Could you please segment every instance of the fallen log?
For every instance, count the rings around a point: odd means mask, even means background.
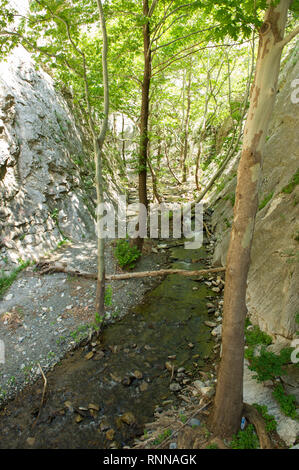
[[[200,270],[190,271],[178,269],[164,269],[156,271],[135,272],[125,273],[118,274],[106,275],[105,279],[108,281],[117,280],[124,280],[136,278],[153,277],[165,276],[167,275],[176,274],[188,277],[203,276],[209,274],[225,272],[226,268],[224,267],[220,267],[214,268]],[[89,279],[97,279],[97,273],[89,273],[68,268],[66,264],[62,263],[40,263],[35,266],[39,271],[41,275],[46,274],[57,273],[63,273],[68,274],[74,276],[83,277]]]

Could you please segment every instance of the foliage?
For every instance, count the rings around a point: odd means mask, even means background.
[[[284,371],[283,366],[290,362],[290,355],[294,348],[285,348],[281,350],[279,355],[275,354],[271,351],[267,351],[264,345],[261,349],[260,355],[255,356],[251,353],[249,358],[250,362],[249,369],[254,371],[258,374],[254,376],[259,382],[268,380],[272,380],[279,376],[284,375]]]
[[[215,449],[219,449],[218,445],[215,443],[213,443],[209,445],[205,448],[208,449],[212,449],[210,450]]]
[[[296,397],[293,395],[287,395],[284,390],[282,384],[278,384],[275,388],[273,392],[273,397],[276,399],[280,406],[281,411],[287,416],[291,417],[293,419],[298,419],[298,413],[296,409]]]
[[[161,444],[164,440],[168,438],[172,435],[172,430],[170,429],[168,429],[163,432],[164,433],[159,434],[157,438],[153,441],[153,445],[157,445]]]
[[[272,415],[268,413],[268,409],[266,405],[260,405],[255,403],[252,405],[256,408],[263,418],[265,422],[266,427],[266,431],[269,432],[276,431],[277,425],[277,423],[273,415]]]
[[[105,289],[105,305],[108,306],[112,306],[112,299],[113,291],[111,286],[109,284]]]
[[[6,290],[10,287],[17,277],[20,272],[28,267],[31,263],[32,262],[28,261],[19,260],[19,266],[12,271],[9,275],[6,275],[2,274],[0,278],[0,298],[4,294]]]
[[[246,344],[250,346],[255,346],[259,344],[261,344],[270,345],[272,342],[272,338],[268,335],[260,330],[260,328],[256,325],[254,325],[252,329],[248,330],[249,329],[246,329],[245,334]]]
[[[296,173],[295,173],[290,181],[282,190],[283,193],[290,194],[299,183],[299,168]]]
[[[273,192],[270,193],[263,199],[259,205],[259,210],[262,210],[268,203],[272,198],[273,196]]]
[[[132,269],[135,265],[135,261],[141,256],[141,253],[139,249],[135,246],[131,246],[128,239],[119,239],[117,243],[116,248],[114,253],[117,260],[120,266],[119,267]]]
[[[254,426],[250,423],[245,430],[239,431],[237,435],[234,436],[229,446],[233,449],[255,449],[259,447],[259,441],[254,429]]]

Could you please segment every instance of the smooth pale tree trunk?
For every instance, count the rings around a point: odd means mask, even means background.
[[[103,156],[102,151],[108,126],[109,106],[109,91],[108,68],[107,64],[108,42],[105,20],[101,0],[97,0],[98,9],[100,18],[100,22],[103,39],[102,61],[104,90],[104,120],[103,120],[101,132],[98,139],[95,134],[95,130],[93,128],[95,155],[97,204],[97,205],[104,203],[103,187],[103,179],[102,168]],[[101,218],[97,212],[97,233],[98,237],[97,250],[97,270],[98,274],[96,296],[96,313],[104,317],[105,309],[105,255],[105,241],[101,233],[100,225],[101,221]]]
[[[218,376],[214,408],[210,424],[213,431],[216,435],[223,437],[230,437],[240,429],[243,405],[244,332],[246,312],[246,298],[247,278],[250,265],[250,255],[258,203],[258,193],[262,172],[262,153],[276,96],[282,49],[286,42],[283,38],[284,34],[290,0],[281,0],[277,6],[268,8],[265,15],[265,19],[260,31],[260,36],[255,78],[251,91],[250,107],[245,127],[242,153],[238,171],[238,176],[234,217],[227,260],[226,283],[224,297],[224,306],[222,342],[222,356]]]

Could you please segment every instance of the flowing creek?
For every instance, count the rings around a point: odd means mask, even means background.
[[[208,370],[215,357],[213,350],[215,343],[209,328],[204,323],[209,317],[206,303],[217,295],[203,281],[171,274],[145,296],[144,301],[122,319],[104,329],[93,358],[87,361],[88,346],[82,347],[69,354],[47,376],[46,400],[38,417],[43,389],[42,379],[28,387],[0,412],[0,448],[105,448],[130,446],[134,438],[143,434],[144,424],[152,421],[157,405],[172,406],[180,403],[179,392],[170,391],[171,375],[164,365],[168,360],[177,367],[184,367],[187,381],[198,379],[198,370]],[[173,268],[192,270],[205,268],[208,262],[208,254],[204,245],[200,250],[186,250],[181,245],[169,249]]]

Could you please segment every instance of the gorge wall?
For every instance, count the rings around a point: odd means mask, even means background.
[[[65,100],[54,88],[54,83],[49,75],[37,67],[29,53],[20,46],[8,57],[7,61],[0,63],[0,253],[0,269],[6,267],[8,261],[16,262],[18,258],[27,259],[36,259],[47,250],[54,248],[63,237],[78,240],[95,238],[94,220],[92,216],[93,198],[93,187],[90,192],[85,190],[76,161],[83,161],[88,158],[82,132]]]
[[[269,130],[264,152],[263,179],[260,190],[260,208],[257,215],[248,283],[247,308],[252,321],[282,344],[295,338],[298,327],[295,318],[299,311],[298,293],[299,285],[299,186],[294,183],[298,178],[299,156],[299,105],[298,101],[299,57],[299,42],[288,57],[282,69],[276,103]],[[214,259],[214,265],[225,265],[233,214],[233,208],[236,183],[237,158],[227,170],[224,177],[221,191],[214,190],[209,202],[214,207],[213,222],[217,237]]]

